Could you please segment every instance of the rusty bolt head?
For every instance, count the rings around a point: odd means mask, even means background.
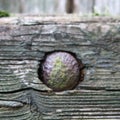
[[[62,51],[57,51],[55,52],[54,52],[47,54],[43,60],[40,65],[39,72],[38,70],[39,77],[42,81],[45,84],[52,89],[54,90],[52,91],[61,91],[73,89],[79,82],[80,81],[81,81],[83,77],[81,79],[81,75],[82,77],[83,75],[81,71],[81,67],[82,63],[71,53],[66,52]]]

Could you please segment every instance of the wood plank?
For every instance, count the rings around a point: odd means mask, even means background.
[[[23,120],[34,120],[38,119],[49,120],[61,120],[98,119],[98,118],[103,120],[108,119],[114,120],[116,119],[120,119],[120,52],[119,54],[120,49],[119,44],[120,46],[120,18],[81,18],[78,16],[73,16],[74,19],[71,20],[72,16],[69,16],[55,17],[51,16],[45,17],[46,16],[36,17],[25,16],[17,18],[6,18],[0,19],[0,120],[8,120],[12,119]],[[61,92],[54,92],[39,80],[37,71],[39,67],[40,61],[44,56],[46,52],[54,51],[55,50],[63,50],[72,52],[76,54],[78,58],[82,61],[85,67],[84,70],[84,80],[73,90],[69,90]]]

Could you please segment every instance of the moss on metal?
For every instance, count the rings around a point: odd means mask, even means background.
[[[66,76],[69,76],[65,73],[67,73],[67,67],[62,61],[60,57],[56,58],[55,61],[54,66],[50,74],[50,80],[47,82],[54,88],[58,88],[62,89],[62,88],[66,87],[66,82],[68,81],[68,77]]]
[[[43,61],[40,66],[39,73],[39,77],[43,83],[47,85],[47,86],[51,88],[55,91],[61,91],[65,90],[72,89],[76,86],[80,79],[81,74],[80,69],[79,63],[77,59],[71,54],[66,52],[60,51],[58,52],[54,52],[47,55]]]

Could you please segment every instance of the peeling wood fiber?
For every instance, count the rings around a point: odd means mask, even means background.
[[[0,120],[79,120],[83,119],[84,120],[89,119],[93,120],[98,118],[103,120],[107,119],[111,120],[120,119],[120,18],[80,18],[79,16],[69,20],[68,21],[67,16],[63,18],[57,17],[34,17],[12,18],[6,18],[0,19]],[[54,51],[55,50],[63,50],[75,53],[80,60],[81,60],[85,67],[84,71],[85,73],[84,81],[79,84],[74,90],[65,91],[63,92],[54,92],[49,88],[42,83],[38,78],[37,70],[39,66],[39,62],[44,56],[46,52]]]

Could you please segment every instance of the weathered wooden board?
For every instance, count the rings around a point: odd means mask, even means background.
[[[0,10],[10,11],[8,12],[13,13],[18,13],[35,14],[66,14],[66,6],[67,0],[18,0],[0,0]],[[101,2],[101,0],[74,0],[74,13],[75,13],[83,15],[95,14],[109,16],[107,15],[118,16],[120,15],[120,0],[105,0]]]
[[[49,17],[31,17],[9,18],[4,18],[0,19],[0,120],[65,120],[98,119],[98,118],[103,120],[108,119],[120,119],[120,18],[80,18],[79,16],[53,17],[47,16]],[[84,81],[77,86],[74,90],[70,90],[62,92],[54,92],[49,88],[44,85],[38,78],[37,72],[39,65],[39,61],[42,59],[46,52],[53,51],[55,50],[63,50],[70,51],[75,53],[79,59],[81,59],[85,67],[84,72],[85,74]]]

